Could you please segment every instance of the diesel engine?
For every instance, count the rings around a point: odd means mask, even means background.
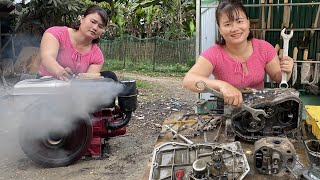
[[[32,160],[42,165],[51,167],[64,166],[71,164],[84,156],[96,157],[102,157],[105,149],[106,140],[111,137],[122,135],[126,134],[126,127],[131,119],[132,113],[137,107],[137,95],[136,82],[131,80],[116,82],[109,78],[93,79],[73,79],[69,81],[62,81],[51,78],[42,78],[38,79],[31,79],[20,81],[15,85],[13,94],[15,103],[23,103],[27,105],[23,108],[23,118],[20,127],[20,145],[24,153]]]

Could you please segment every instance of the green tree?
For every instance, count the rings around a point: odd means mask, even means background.
[[[77,18],[84,6],[84,3],[80,0],[33,0],[27,4],[27,5],[22,11],[21,15],[18,17],[18,21],[16,25],[16,32],[20,33],[19,32],[33,36],[41,36],[45,30],[49,27],[56,25],[66,25],[77,20]]]

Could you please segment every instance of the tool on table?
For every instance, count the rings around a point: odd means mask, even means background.
[[[198,121],[196,120],[184,120],[180,121],[166,121],[162,124],[178,124],[178,126],[181,126],[188,123],[193,123]]]
[[[298,49],[296,46],[293,51],[293,57],[294,65],[292,75],[292,85],[294,85],[296,83],[298,71],[297,73],[298,70],[297,69],[297,63],[294,62],[297,60]]]
[[[165,127],[171,131],[177,136],[187,143],[193,145],[191,144],[195,144],[193,142],[184,136],[180,134],[173,129],[169,126],[168,125],[164,125],[164,127]]]
[[[293,31],[291,28],[290,33],[291,34],[286,34],[285,32],[286,28],[285,28],[281,31],[281,35],[283,39],[283,57],[284,57],[288,56],[289,42],[289,41],[292,37],[293,35]],[[280,88],[288,88],[287,78],[287,74],[286,72],[282,72],[282,76],[281,83],[279,85]]]
[[[262,121],[261,120],[258,116],[260,115],[264,115],[262,116],[267,117],[267,115],[265,111],[261,109],[255,109],[243,103],[241,104],[241,108],[247,111],[252,114],[253,118],[258,121]],[[201,91],[208,92],[212,93],[213,94],[218,97],[222,98],[223,100],[223,94],[215,90],[208,87],[204,81],[198,81],[196,84],[196,88]],[[201,83],[202,85],[204,87],[201,87]]]
[[[170,124],[174,125],[170,127],[173,127],[175,125],[179,126],[177,128],[177,132],[181,131],[188,128],[189,127],[191,127],[186,125],[186,124],[190,123],[194,123],[198,122],[198,120],[192,119],[193,120],[189,120],[173,121],[166,121],[162,124]]]

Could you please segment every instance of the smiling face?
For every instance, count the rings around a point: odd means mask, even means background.
[[[240,44],[245,41],[247,41],[250,31],[249,32],[250,23],[248,19],[243,11],[238,10],[233,12],[232,17],[230,15],[229,17],[227,13],[222,13],[219,19],[219,31],[220,33],[223,37],[226,42],[226,43],[233,44],[233,45]]]
[[[98,13],[92,13],[94,14],[89,14],[84,17],[81,18],[80,22],[81,22],[79,30],[88,38],[92,40],[99,38],[104,31],[105,31],[104,29],[105,27],[103,21],[101,17]]]

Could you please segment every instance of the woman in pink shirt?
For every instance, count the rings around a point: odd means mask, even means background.
[[[101,35],[105,30],[106,25],[108,21],[108,16],[106,11],[102,8],[98,6],[90,6],[81,17],[80,23],[75,25],[71,28],[65,26],[61,27],[55,26],[46,30],[42,38],[40,48],[41,64],[39,68],[39,76],[53,76],[61,80],[68,80],[73,74],[84,73],[100,73],[102,67],[104,62],[104,58],[100,49],[97,45]]]
[[[242,3],[238,0],[225,0],[220,2],[216,11],[216,18],[220,33],[217,41],[215,45],[202,52],[196,63],[189,71],[184,78],[183,83],[184,87],[195,92],[200,92],[196,88],[196,82],[201,80],[205,82],[209,87],[219,91],[223,94],[225,103],[230,105],[239,106],[243,101],[242,94],[238,88],[264,88],[264,76],[266,72],[272,79],[278,83],[281,81],[281,71],[286,72],[289,81],[291,76],[293,65],[293,59],[289,57],[283,57],[281,61],[279,59],[273,46],[264,40],[254,39],[250,31],[250,24],[246,10]],[[209,79],[210,74],[214,75],[216,79]]]

